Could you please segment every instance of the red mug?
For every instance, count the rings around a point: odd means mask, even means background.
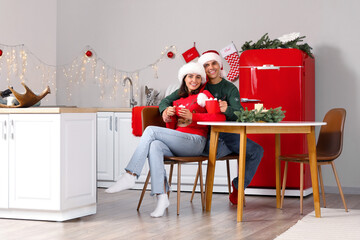
[[[206,109],[208,113],[220,113],[220,111],[219,102],[216,100],[208,100],[204,103],[206,104]]]
[[[175,111],[176,111],[176,115],[179,116],[179,111],[185,108],[184,106],[176,106]]]

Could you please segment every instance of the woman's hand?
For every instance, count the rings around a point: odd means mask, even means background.
[[[228,105],[226,101],[219,100],[219,104],[220,110],[222,113],[226,112]]]
[[[175,114],[175,107],[172,107],[170,106],[166,108],[163,112],[162,117],[164,122],[170,122],[171,120],[171,116],[174,116]]]
[[[183,108],[180,110],[179,111],[179,117],[186,119],[192,120],[192,118],[193,114],[191,113],[189,109]]]

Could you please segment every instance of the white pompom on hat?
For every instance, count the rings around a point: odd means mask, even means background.
[[[209,61],[217,61],[220,66],[221,71],[220,72],[220,76],[222,77],[226,77],[227,75],[223,68],[223,64],[222,59],[220,55],[217,51],[213,50],[208,50],[202,54],[198,60],[199,63],[204,66],[205,63]]]
[[[206,74],[203,65],[196,62],[189,62],[181,67],[179,70],[178,75],[179,82],[182,83],[182,81],[187,74],[198,74],[200,75],[202,79],[201,83],[204,84],[206,81]]]

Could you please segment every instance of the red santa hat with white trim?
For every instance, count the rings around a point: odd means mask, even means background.
[[[220,66],[221,71],[220,72],[220,76],[222,77],[226,77],[227,74],[223,68],[223,64],[222,59],[220,55],[217,51],[213,50],[208,50],[202,54],[198,60],[199,63],[203,65],[207,62],[210,61],[217,61]]]
[[[178,78],[181,84],[186,75],[189,74],[196,74],[200,75],[202,79],[201,83],[204,84],[206,81],[206,74],[203,65],[200,64],[196,62],[189,62],[181,67],[179,70],[178,74]]]

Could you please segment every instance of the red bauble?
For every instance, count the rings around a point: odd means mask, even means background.
[[[88,50],[86,53],[86,55],[87,57],[91,57],[93,55],[92,51]]]
[[[0,48],[0,56],[2,56],[3,52]]]
[[[167,54],[168,58],[173,58],[175,54],[171,51],[170,50]]]

